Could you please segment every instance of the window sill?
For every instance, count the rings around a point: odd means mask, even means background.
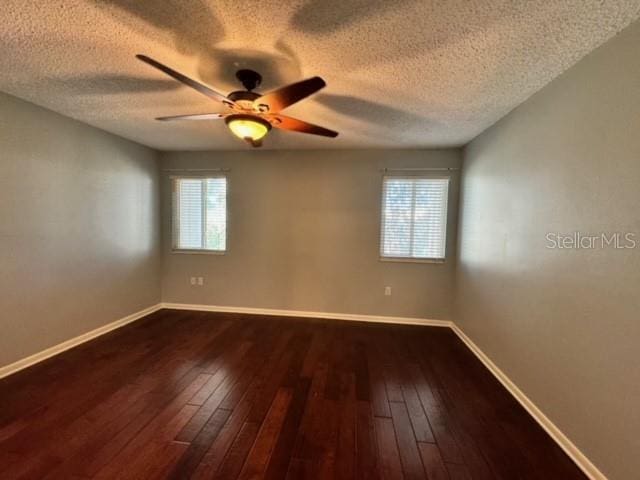
[[[172,249],[171,252],[173,254],[187,254],[208,255],[226,255],[227,251],[216,250],[194,249]]]
[[[379,260],[382,262],[407,263],[442,264],[446,263],[446,259],[428,258],[422,258],[400,257],[379,257]]]

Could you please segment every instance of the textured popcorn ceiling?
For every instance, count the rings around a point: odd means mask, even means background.
[[[233,75],[240,66],[260,70],[264,78],[262,91],[314,75],[321,75],[329,85],[320,93],[288,109],[287,114],[340,131],[340,138],[330,139],[274,130],[265,141],[265,148],[323,148],[429,147],[463,145],[589,52],[640,16],[640,0],[473,0],[264,0],[256,1],[224,0],[2,0],[0,11],[0,90],[144,144],[161,149],[242,149],[249,148],[232,136],[221,121],[162,124],[153,120],[154,116],[223,111],[221,107],[136,60],[135,53],[145,53],[226,93],[238,88]]]

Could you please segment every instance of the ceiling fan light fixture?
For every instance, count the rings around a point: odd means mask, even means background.
[[[228,127],[234,135],[243,140],[251,141],[249,143],[254,143],[258,142],[268,133],[271,128],[271,124],[265,120],[256,116],[239,114],[226,117],[225,121]]]
[[[213,100],[221,103],[234,112],[179,115],[156,118],[161,121],[184,120],[210,120],[225,119],[226,124],[233,134],[254,147],[260,147],[264,138],[272,127],[284,130],[333,138],[338,137],[338,132],[294,118],[282,115],[280,111],[324,88],[326,84],[323,79],[317,76],[281,87],[264,94],[258,93],[253,90],[260,85],[262,78],[257,72],[245,69],[238,70],[236,76],[247,90],[240,90],[224,95],[201,83],[143,54],[135,55],[141,61],[160,71],[184,85],[189,87]]]

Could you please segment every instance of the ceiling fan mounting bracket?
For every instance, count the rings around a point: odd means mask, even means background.
[[[241,69],[236,72],[236,77],[243,85],[248,91],[252,91],[260,85],[262,80],[262,76],[258,73],[252,70],[248,69]]]

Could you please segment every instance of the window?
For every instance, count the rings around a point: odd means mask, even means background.
[[[221,252],[226,251],[227,224],[227,177],[214,177],[212,178],[173,178],[173,249],[178,250],[187,250]]]
[[[383,182],[381,245],[381,257],[392,259],[445,260],[447,207],[449,178],[385,176]]]

